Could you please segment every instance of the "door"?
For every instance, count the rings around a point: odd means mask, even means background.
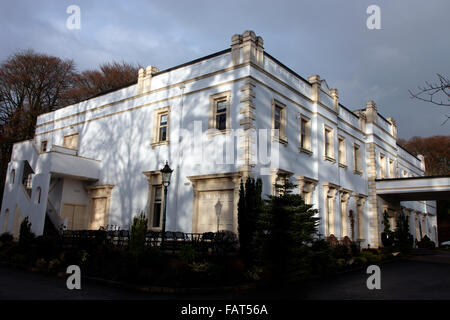
[[[216,232],[218,228],[221,230],[228,230],[233,231],[233,190],[222,190],[220,191],[207,191],[199,192],[198,213],[197,232],[201,233],[206,232]],[[220,214],[218,217],[217,212],[220,206]],[[217,205],[219,201],[220,205]]]
[[[62,219],[67,219],[67,224],[66,226],[68,230],[83,230],[87,229],[88,225],[88,218],[85,205],[71,204],[63,204],[62,214],[61,215]]]

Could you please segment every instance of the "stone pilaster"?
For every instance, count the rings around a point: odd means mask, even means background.
[[[397,139],[397,128],[396,121],[391,117],[387,118],[387,119],[391,126],[391,133],[394,138]]]
[[[363,132],[367,131],[366,130],[366,122],[367,120],[366,115],[364,110],[359,110],[354,112],[357,114],[359,118],[359,122],[358,120],[359,125],[359,129]]]
[[[243,129],[240,134],[240,142],[239,146],[240,150],[240,159],[243,163],[239,170],[243,173],[242,177],[244,180],[249,176],[253,176],[252,169],[255,164],[253,160],[256,141],[255,114],[255,105],[254,103],[255,95],[254,91],[255,85],[252,79],[247,79],[240,89],[242,93],[240,100],[240,113],[242,116],[240,122],[241,129]]]
[[[151,86],[152,78],[153,74],[159,72],[158,68],[154,66],[149,66],[145,69],[141,68],[140,70],[139,68],[138,79],[138,86],[137,84],[138,90],[138,94],[141,94],[146,93],[151,91]]]
[[[375,102],[371,100],[370,100],[366,102],[366,110],[365,108],[366,121],[370,123],[377,123],[377,108]]]
[[[340,214],[341,228],[341,238],[343,238],[350,235],[349,230],[350,225],[349,222],[348,207],[348,201],[352,193],[351,191],[343,188],[340,188],[340,210],[341,216]]]
[[[332,99],[333,97],[333,103],[334,111],[337,113],[339,113],[339,102],[338,89],[334,88],[333,88],[329,90],[331,91],[330,92]]]
[[[320,102],[320,96],[321,84],[321,80],[319,75],[313,75],[309,77],[308,76],[308,80],[312,86],[312,91],[311,100],[316,103]]]
[[[263,63],[264,54],[263,41],[262,37],[258,36],[251,30],[246,30],[242,35],[236,34],[232,37],[232,65],[235,65],[243,63],[250,62],[262,67]]]
[[[366,144],[366,154],[367,168],[368,188],[367,213],[368,221],[368,243],[370,243],[371,247],[378,247],[380,244],[379,227],[380,223],[378,209],[378,201],[376,191],[376,162],[375,143]]]

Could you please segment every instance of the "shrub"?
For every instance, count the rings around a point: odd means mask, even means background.
[[[317,240],[313,243],[311,247],[312,255],[311,263],[312,273],[316,275],[329,275],[335,273],[337,270],[337,260],[334,254],[334,250],[326,240],[322,239],[321,240]]]
[[[269,197],[265,204],[263,212],[258,220],[257,228],[258,232],[256,239],[255,247],[260,248],[260,262],[265,265],[272,277],[272,282],[277,285],[283,285],[289,282],[300,280],[298,277],[304,277],[306,273],[310,270],[311,255],[306,253],[310,250],[308,246],[313,240],[314,235],[317,233],[317,227],[319,218],[316,218],[317,210],[312,209],[312,205],[306,204],[301,196],[297,194],[291,194],[294,185],[287,181],[283,186],[275,186],[279,195]]]
[[[422,240],[418,242],[418,247],[421,248],[430,249],[434,249],[436,245],[435,244],[426,234],[422,239]]]
[[[409,232],[409,224],[408,217],[402,213],[401,213],[397,215],[397,220],[396,218],[397,226],[394,235],[394,244],[397,249],[401,252],[407,252],[412,249],[413,243],[413,238],[411,234]]]
[[[245,183],[241,182],[239,191],[238,214],[239,251],[240,256],[243,258],[247,266],[251,266],[254,262],[254,253],[253,242],[257,226],[257,221],[263,207],[263,203],[261,195],[262,191],[262,184],[261,179],[256,180],[248,177]]]
[[[355,257],[354,263],[360,265],[364,265],[368,263],[368,261],[366,257],[362,256],[357,256],[359,257]]]
[[[26,247],[30,246],[35,237],[34,233],[31,230],[31,222],[29,222],[28,217],[25,217],[20,226],[19,242],[19,246]]]
[[[2,242],[4,244],[12,243],[14,238],[13,237],[10,233],[6,232],[0,235],[0,242]]]
[[[196,256],[196,254],[195,250],[192,245],[188,244],[185,244],[181,246],[180,251],[180,258],[188,263],[192,263],[194,260]]]
[[[131,254],[136,258],[140,258],[144,252],[148,225],[148,220],[144,212],[142,210],[139,216],[133,218],[133,223],[131,227],[130,233],[129,248]]]
[[[46,270],[48,265],[46,260],[42,258],[41,258],[37,260],[35,264],[36,268],[38,268],[40,270]]]
[[[52,272],[58,270],[56,269],[60,266],[61,262],[57,259],[53,259],[49,261],[48,266],[48,270]]]

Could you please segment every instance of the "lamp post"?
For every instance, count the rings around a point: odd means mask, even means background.
[[[173,171],[169,166],[167,160],[166,163],[164,167],[160,170],[162,179],[162,184],[164,188],[164,200],[163,211],[162,232],[162,237],[161,246],[164,247],[165,241],[165,236],[166,220],[166,216],[167,196],[167,188],[170,184],[171,175]]]
[[[219,199],[218,201],[215,205],[215,209],[217,217],[217,232],[219,232],[219,221],[221,213],[222,208],[222,204]]]

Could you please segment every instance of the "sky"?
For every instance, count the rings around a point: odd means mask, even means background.
[[[163,70],[230,47],[232,36],[251,29],[264,39],[264,49],[270,54],[305,78],[316,73],[331,87],[339,89],[339,101],[351,110],[364,108],[366,100],[374,100],[381,115],[395,118],[398,128],[398,137],[407,139],[413,136],[450,135],[450,121],[442,125],[450,111],[450,107],[441,107],[410,98],[408,89],[414,90],[428,81],[437,80],[436,72],[450,77],[450,1],[446,0],[379,0],[344,0],[238,1],[192,0],[186,1],[164,0],[146,1],[142,0],[52,1],[0,1],[0,62],[19,50],[29,49],[67,59],[73,59],[80,71],[95,67],[104,62],[123,61],[144,66],[154,65]],[[66,13],[70,4],[80,7],[80,29],[68,29],[66,23],[72,12]],[[380,29],[368,29],[367,20],[373,14],[365,12],[371,4],[380,7]]]

